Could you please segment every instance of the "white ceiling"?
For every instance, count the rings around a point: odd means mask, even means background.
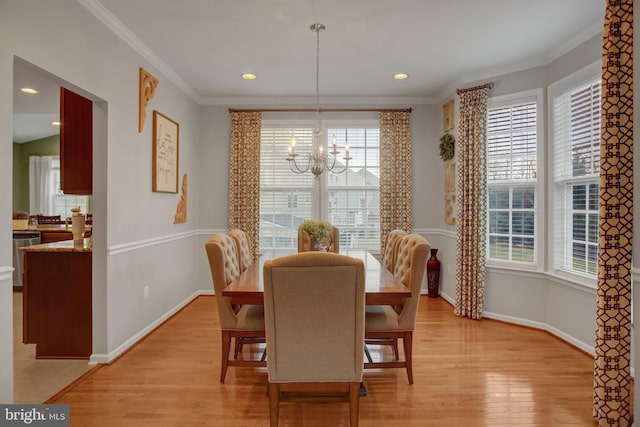
[[[156,68],[149,70],[161,80],[170,79],[199,104],[311,103],[315,101],[316,34],[308,28],[316,22],[326,25],[326,30],[320,33],[320,101],[335,103],[341,100],[390,103],[441,102],[463,83],[549,63],[580,43],[601,32],[606,0],[181,0],[77,0],[117,33]],[[393,81],[392,75],[399,72],[409,73],[409,80]],[[247,72],[257,74],[257,80],[245,81],[239,76]]]

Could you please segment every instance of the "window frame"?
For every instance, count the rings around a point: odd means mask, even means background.
[[[487,211],[485,241],[486,247],[485,264],[490,267],[498,267],[513,268],[523,270],[531,270],[544,271],[544,251],[545,243],[544,238],[545,222],[544,215],[540,214],[545,211],[545,183],[543,178],[546,174],[545,155],[545,134],[544,130],[545,122],[543,88],[529,90],[491,97],[487,100],[487,113],[492,109],[530,102],[536,102],[536,181],[520,181],[516,180],[492,183],[487,179],[487,190],[486,195]],[[513,188],[534,185],[535,196],[533,212],[534,212],[534,262],[528,262],[490,258],[489,241],[489,187],[506,187],[510,189],[511,196]],[[510,198],[509,212],[514,211]],[[510,223],[510,235],[513,236]],[[487,141],[487,158],[488,156],[488,139]]]
[[[552,221],[548,231],[548,239],[554,251],[549,251],[547,260],[550,274],[593,288],[597,285],[597,268],[595,274],[573,270],[558,264],[558,252],[560,245],[563,249],[562,257],[571,256],[572,249],[571,244],[574,239],[560,238],[565,242],[558,245],[558,233],[563,233],[565,237],[573,228],[572,218],[567,215],[561,219],[555,205],[570,203],[571,194],[567,191],[559,192],[556,177],[556,161],[554,153],[556,149],[555,132],[555,100],[556,96],[568,90],[574,89],[590,80],[601,77],[601,61],[596,61],[569,75],[549,85],[548,92],[547,108],[549,125],[548,127],[549,153],[547,164],[550,172],[548,176],[548,192],[549,208],[547,212]],[[569,177],[562,179],[563,186],[586,184],[597,183],[599,186],[599,174],[595,177]],[[587,211],[587,242],[588,240],[588,209]],[[597,262],[597,248],[596,250],[596,264]]]
[[[329,191],[336,190],[340,191],[341,187],[337,188],[330,188],[327,181],[328,174],[332,172],[324,172],[317,181],[310,172],[305,172],[312,177],[311,199],[312,197],[310,218],[328,220],[329,196],[328,198]],[[329,128],[348,129],[361,129],[374,127],[379,130],[379,120],[367,118],[331,118],[321,121],[321,128],[322,142],[326,151],[331,143],[331,136],[328,132]],[[317,126],[317,120],[295,118],[289,119],[277,119],[263,118],[262,123],[262,128],[303,128],[312,129]],[[350,190],[357,191],[370,190],[370,186],[349,187]],[[344,155],[344,144],[338,143],[339,158]],[[282,161],[285,162],[287,154],[285,150],[282,153]],[[271,248],[260,246],[260,250]],[[294,188],[307,189],[307,187],[291,187]],[[368,250],[379,250],[379,247]],[[262,182],[260,186],[262,192]],[[379,239],[377,239],[377,244],[379,244]]]

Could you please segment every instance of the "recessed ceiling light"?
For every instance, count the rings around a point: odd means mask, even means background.
[[[246,80],[253,80],[257,78],[258,77],[254,74],[250,73],[244,73],[246,74],[242,74],[242,78]]]
[[[394,74],[393,78],[397,80],[403,80],[408,78],[409,76],[408,74],[404,73],[396,73],[398,74]]]
[[[53,126],[59,126],[62,124],[58,121],[55,121],[51,123]]]
[[[31,88],[25,87],[26,88],[21,88],[21,91],[25,93],[32,94],[36,94],[39,92],[36,90]]]

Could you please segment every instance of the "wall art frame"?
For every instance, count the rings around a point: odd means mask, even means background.
[[[154,109],[153,114],[153,178],[152,191],[156,192],[171,193],[178,194],[179,168],[179,124],[173,120]]]

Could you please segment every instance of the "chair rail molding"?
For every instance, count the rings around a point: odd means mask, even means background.
[[[3,266],[1,267],[0,268],[0,281],[8,280],[12,280],[14,268],[11,266]]]
[[[226,233],[228,230],[208,229],[202,229],[198,230],[193,230],[159,237],[110,246],[108,249],[108,255],[111,256],[133,251],[157,245],[165,244],[174,241],[193,237],[204,236],[210,236],[219,233]]]

